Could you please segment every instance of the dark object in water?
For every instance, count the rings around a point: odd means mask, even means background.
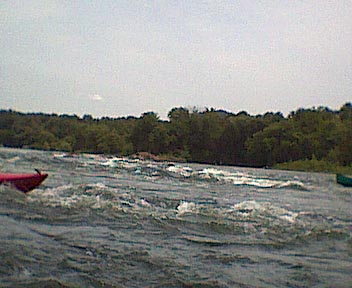
[[[346,187],[352,187],[352,177],[350,177],[340,174],[338,174],[337,173],[336,178],[337,183],[342,185]]]

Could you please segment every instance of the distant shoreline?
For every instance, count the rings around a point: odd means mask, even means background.
[[[211,108],[204,111],[191,111],[183,107],[174,108],[168,113],[169,121],[163,121],[153,112],[145,112],[138,118],[107,118],[95,119],[88,114],[81,118],[76,116],[36,113],[38,114],[25,114],[10,110],[0,110],[0,145],[7,147],[20,147],[49,151],[64,151],[68,153],[88,153],[126,156],[157,161],[165,161],[225,165],[243,167],[264,168],[333,173],[352,173],[352,103],[345,103],[338,112],[325,107],[298,110],[285,117],[280,113],[269,112],[262,115],[250,115],[244,111],[237,114]]]
[[[338,165],[322,160],[310,159],[312,160],[301,160],[292,162],[280,163],[277,164],[272,167],[272,169],[276,169],[292,171],[309,172],[326,173],[330,173],[337,174],[335,173],[352,175],[352,167],[350,166],[344,166]]]

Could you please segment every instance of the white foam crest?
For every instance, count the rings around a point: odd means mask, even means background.
[[[67,191],[72,190],[75,186],[71,184],[66,184],[68,185],[64,185],[52,188],[47,188],[43,190],[35,190],[31,193],[27,195],[30,196],[27,198],[31,199],[32,196],[42,197],[47,198],[56,197],[61,194],[63,194]]]
[[[13,163],[21,159],[20,158],[19,156],[15,156],[15,157],[7,159],[6,158],[6,162],[11,163]]]
[[[110,158],[112,159],[107,159],[107,160],[101,163],[100,164],[100,165],[105,166],[107,166],[113,168],[117,167],[120,161],[119,158]]]
[[[64,161],[77,161],[80,165],[85,166],[99,166],[113,168],[133,169],[137,167],[140,159],[131,159],[124,157],[107,156],[96,154],[86,154],[88,153],[81,154],[59,153],[54,153],[52,158],[58,159]]]
[[[214,177],[230,177],[236,175],[238,175],[237,174],[222,170],[221,170],[214,168],[206,168],[200,171],[199,170],[199,174],[203,174],[208,175]]]
[[[303,190],[307,190],[307,188],[302,182],[295,180],[294,181],[290,181],[282,182],[276,187],[280,188],[293,187],[298,188]]]
[[[101,183],[92,183],[94,184],[82,185],[74,185],[70,184],[57,187],[53,188],[48,188],[39,192],[34,192],[29,194],[28,201],[33,202],[39,202],[45,205],[55,207],[65,207],[70,208],[80,204],[84,206],[89,206],[94,209],[102,207],[111,200],[104,200],[103,193],[104,195],[104,190],[109,189],[105,184]]]
[[[193,213],[197,211],[197,207],[195,203],[193,202],[189,202],[181,201],[177,208],[177,213],[178,215],[182,215],[186,213]]]
[[[215,179],[218,181],[222,181],[232,183],[235,185],[245,185],[258,187],[263,188],[268,188],[275,187],[283,182],[262,178],[257,178],[244,173],[238,172],[231,172],[214,168],[206,168],[198,172],[200,177],[203,179]]]
[[[223,170],[221,170],[214,168],[204,168],[203,170],[199,171],[198,170],[199,175],[203,178],[214,178],[218,180],[221,180],[230,179],[237,176],[238,174],[239,173],[234,173]]]
[[[256,211],[260,210],[262,206],[257,202],[253,200],[249,201],[245,201],[234,205],[233,208],[233,209],[242,213],[244,215],[242,216],[247,216],[251,214],[255,211]]]
[[[115,157],[107,159],[99,164],[102,166],[113,168],[132,169],[136,169],[134,168],[138,167],[138,162],[135,161],[127,158],[121,157]]]
[[[144,207],[151,207],[152,206],[148,201],[143,198],[141,198],[137,203]]]
[[[173,173],[178,174],[184,177],[189,177],[191,176],[193,171],[191,167],[185,166],[173,165],[166,168],[167,171]]]
[[[29,194],[28,201],[33,202],[39,202],[43,203],[48,206],[59,207],[59,206],[66,207],[70,207],[75,203],[77,202],[77,198],[73,196],[65,196],[66,192],[73,189],[75,187],[72,185],[64,185],[58,187],[45,189],[44,191],[40,191],[40,194],[35,192]]]
[[[56,152],[52,154],[52,157],[55,158],[60,158],[58,159],[63,158],[68,156],[68,154],[63,152],[61,153],[56,153]]]
[[[301,189],[307,189],[303,183],[297,180],[290,181],[283,181],[275,180],[263,177],[259,177],[240,172],[231,172],[214,168],[203,168],[205,169],[192,173],[193,176],[197,176],[202,179],[206,180],[210,180],[214,179],[218,181],[222,181],[236,185],[243,185],[252,186],[260,188],[287,188],[291,187]]]
[[[271,188],[279,184],[281,182],[277,181],[268,179],[256,178],[241,176],[243,177],[233,178],[233,184],[236,185],[244,185],[253,186],[261,188]]]
[[[90,207],[93,209],[100,209],[105,207],[108,202],[105,200],[101,199],[101,195],[96,195],[95,198],[91,199],[92,200],[96,200],[92,202],[95,203]]]
[[[293,212],[283,208],[275,206],[268,202],[262,202],[262,203],[252,200],[244,201],[233,206],[233,210],[243,217],[267,216],[268,216],[283,220],[287,222],[294,223],[299,215],[299,213]]]
[[[246,175],[240,172],[230,172],[225,170],[221,170],[214,168],[204,168],[203,170],[197,171],[197,175],[200,179],[207,180],[213,180],[226,182],[231,183],[235,181],[239,178]],[[195,173],[192,174],[195,175]]]

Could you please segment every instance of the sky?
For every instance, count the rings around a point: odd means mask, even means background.
[[[0,109],[12,109],[17,111],[83,115],[88,113],[94,117],[111,117],[138,116],[151,110],[164,119],[172,108],[179,107],[215,108],[235,113],[245,111],[252,115],[268,112],[281,112],[285,115],[300,108],[326,106],[332,109],[339,109],[344,103],[352,101],[352,0],[347,0],[212,0],[105,0],[93,1],[12,0],[0,2]]]

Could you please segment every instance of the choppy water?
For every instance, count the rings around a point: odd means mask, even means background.
[[[70,156],[58,153],[0,148],[0,166],[2,171],[32,172],[36,167],[51,174],[41,187],[26,195],[9,187],[0,186],[0,287],[352,287],[352,190],[336,185],[333,175],[203,165],[156,163],[129,159],[86,155]]]

